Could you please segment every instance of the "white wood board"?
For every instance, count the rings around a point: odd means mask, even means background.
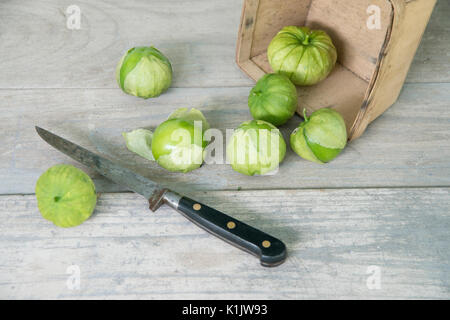
[[[132,298],[141,299],[299,299],[307,298],[334,299],[414,299],[425,298],[450,299],[449,257],[450,195],[448,188],[402,189],[281,190],[212,192],[190,192],[191,197],[219,209],[280,238],[287,244],[289,256],[284,264],[275,268],[262,268],[256,258],[210,235],[170,208],[162,207],[155,213],[149,212],[146,200],[135,194],[101,194],[94,215],[82,225],[68,229],[59,228],[41,217],[37,209],[34,196],[0,196],[0,211],[3,220],[0,229],[0,298],[42,299],[47,298],[78,299]],[[67,283],[72,274],[66,269],[73,265],[78,266],[80,273],[80,289],[71,290]]]
[[[128,151],[121,132],[141,127],[153,128],[166,119],[169,113],[179,107],[196,107],[203,111],[213,128],[220,129],[226,141],[226,129],[234,129],[243,121],[251,119],[246,102],[250,88],[175,88],[156,99],[143,100],[123,94],[120,90],[108,89],[89,90],[81,89],[66,89],[56,90],[50,94],[48,90],[0,90],[0,121],[3,131],[2,143],[0,147],[0,174],[3,180],[0,186],[0,194],[33,193],[36,180],[50,166],[59,163],[71,163],[86,169],[48,145],[36,134],[34,126],[38,125],[92,150],[106,155],[116,161],[177,190],[232,190],[241,189],[294,188],[413,186],[450,186],[450,115],[448,107],[450,84],[407,84],[398,102],[371,125],[361,138],[349,144],[342,154],[329,164],[320,165],[303,160],[288,147],[287,155],[277,174],[272,176],[248,177],[234,171],[226,164],[211,164],[186,174],[170,173],[157,165]],[[104,180],[91,170],[86,170],[95,180],[99,191],[123,191],[124,189]],[[296,115],[282,130],[285,140],[289,145],[289,135],[302,119]]]
[[[5,1],[0,2],[1,57],[0,64],[0,88],[116,88],[114,73],[115,67],[121,56],[133,46],[153,45],[162,50],[172,62],[174,69],[174,87],[211,87],[252,85],[253,81],[246,77],[235,64],[235,49],[242,5],[242,0],[213,1],[209,0],[159,0],[155,1],[131,0],[125,3],[120,0],[81,1],[60,0],[24,0],[19,2]],[[407,82],[450,82],[450,58],[449,53],[450,21],[449,17],[450,7],[449,1],[439,0],[409,75]],[[67,29],[67,8],[71,5],[77,5],[81,10],[80,30]]]

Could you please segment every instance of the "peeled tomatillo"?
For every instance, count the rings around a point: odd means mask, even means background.
[[[286,76],[279,74],[267,74],[258,80],[255,86],[251,91],[248,100],[248,104],[252,115],[255,120],[264,120],[276,126],[279,126],[287,122],[294,114],[297,107],[297,102],[298,100],[296,87]]]
[[[194,108],[190,109],[186,108],[179,108],[169,115],[168,119],[160,124],[153,133],[147,129],[137,129],[130,132],[123,133],[128,149],[151,161],[155,161],[162,167],[169,171],[186,173],[200,167],[203,163],[204,149],[209,142],[203,138],[205,131],[209,129],[209,125],[202,112]]]

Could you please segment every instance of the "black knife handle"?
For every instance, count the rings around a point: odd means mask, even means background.
[[[225,214],[189,198],[182,196],[168,190],[164,196],[166,203],[177,210],[190,220],[207,231],[227,242],[256,256],[259,257],[261,264],[266,267],[272,267],[277,266],[284,262],[287,256],[286,247],[282,241]]]

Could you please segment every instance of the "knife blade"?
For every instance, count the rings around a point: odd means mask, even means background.
[[[116,183],[124,186],[148,199],[150,209],[155,212],[163,203],[171,207],[202,228],[225,241],[237,247],[258,257],[262,266],[270,267],[278,266],[285,261],[287,254],[285,244],[280,240],[266,233],[248,225],[234,218],[194,200],[170,190],[149,179],[138,174],[129,169],[48,131],[36,126],[36,131],[41,138],[56,149],[82,164],[95,170],[105,177]]]

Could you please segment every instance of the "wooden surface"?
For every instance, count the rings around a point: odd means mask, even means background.
[[[163,207],[153,214],[148,211],[146,200],[134,194],[101,194],[95,216],[80,227],[66,230],[54,227],[41,218],[37,210],[34,196],[7,196],[2,199],[0,208],[4,211],[0,249],[4,252],[0,280],[3,297],[40,298],[148,298],[237,299],[364,298],[448,298],[450,258],[448,242],[450,194],[448,188],[430,188],[382,189],[289,190],[195,192],[191,195],[204,203],[213,203],[217,208],[282,238],[289,248],[290,258],[280,267],[270,269],[261,267],[255,258],[209,235],[169,208]],[[79,265],[81,278],[80,291],[68,290],[66,268],[72,265]],[[381,273],[381,289],[369,291],[367,283],[369,266],[379,266]]]
[[[234,128],[250,117],[246,100],[253,82],[235,66],[235,48],[242,4],[241,0],[213,1],[209,0],[119,1],[30,1],[0,1],[0,120],[2,132],[0,139],[0,298],[24,299],[61,298],[154,298],[167,299],[188,298],[223,299],[384,298],[450,298],[449,254],[450,170],[450,57],[446,52],[450,50],[450,1],[439,0],[398,102],[371,125],[361,138],[351,143],[335,161],[324,166],[306,162],[289,150],[277,176],[245,178],[226,165],[207,165],[186,175],[170,174],[127,151],[120,132],[140,127],[154,127],[177,107],[196,107],[203,110],[211,125],[222,130]],[[146,201],[80,166],[92,176],[101,195],[94,216],[81,226],[71,229],[59,229],[40,216],[33,193],[35,181],[44,170],[56,163],[75,163],[41,141],[34,132],[34,125],[40,125],[131,167],[143,175],[154,178],[201,201],[282,238],[288,245],[289,257],[284,265],[273,269],[260,268],[257,260],[200,230],[174,211],[164,207],[153,214],[148,211]],[[173,61],[174,79],[172,88],[158,99],[143,100],[123,94],[114,81],[114,67],[123,52],[133,46],[152,44],[159,48]],[[82,11],[81,30],[67,30],[65,11],[70,4],[77,4]],[[76,264],[80,271],[80,290],[67,287],[67,269]],[[367,285],[374,267],[379,269],[380,289]],[[302,119],[295,117],[281,129],[286,138]]]

